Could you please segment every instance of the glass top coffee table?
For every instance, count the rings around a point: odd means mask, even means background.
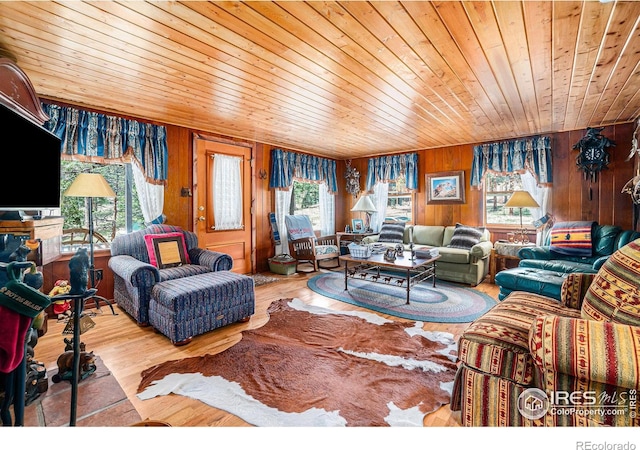
[[[429,259],[415,257],[411,259],[409,251],[405,251],[403,257],[398,257],[393,261],[389,261],[384,258],[384,254],[373,254],[367,258],[356,258],[350,255],[340,255],[339,260],[344,262],[345,290],[348,290],[348,279],[352,278],[370,282],[392,285],[406,288],[406,304],[410,304],[410,291],[413,286],[427,279],[432,278],[434,288],[436,284],[436,261],[442,256],[438,255]]]

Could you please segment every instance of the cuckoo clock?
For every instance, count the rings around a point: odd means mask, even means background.
[[[599,133],[605,128],[587,128],[587,132],[585,136],[573,146],[573,149],[579,151],[576,161],[578,168],[584,172],[585,179],[587,179],[591,182],[597,181],[597,174],[609,164],[609,155],[606,149],[615,145],[615,143]]]

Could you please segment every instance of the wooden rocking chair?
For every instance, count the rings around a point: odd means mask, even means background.
[[[289,215],[285,217],[285,225],[287,229],[289,251],[291,256],[295,259],[297,263],[303,262],[311,264],[316,272],[319,267],[319,262],[324,260],[335,259],[337,264],[335,267],[341,266],[338,259],[340,252],[336,235],[329,235],[320,237],[316,237],[309,217],[305,215]]]

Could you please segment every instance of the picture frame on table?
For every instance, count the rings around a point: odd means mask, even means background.
[[[466,202],[465,197],[465,182],[464,171],[448,171],[446,172],[439,172],[426,174],[427,204],[462,204]]]
[[[362,219],[352,219],[352,232],[355,233],[364,233],[365,229],[364,228],[364,223]]]

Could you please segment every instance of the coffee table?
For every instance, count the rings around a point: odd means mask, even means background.
[[[427,259],[414,257],[412,260],[410,252],[405,251],[402,257],[398,257],[393,261],[388,261],[384,258],[384,254],[373,254],[367,258],[356,258],[350,255],[340,255],[339,260],[344,261],[345,265],[344,275],[345,277],[345,290],[348,290],[348,279],[353,278],[360,279],[364,281],[393,285],[406,288],[406,304],[410,304],[410,291],[413,286],[427,279],[432,278],[434,288],[436,285],[436,261],[442,256],[438,255],[433,258]],[[380,269],[391,269],[383,273]],[[349,266],[349,263],[355,263],[355,265]],[[398,272],[397,276],[392,272]]]

